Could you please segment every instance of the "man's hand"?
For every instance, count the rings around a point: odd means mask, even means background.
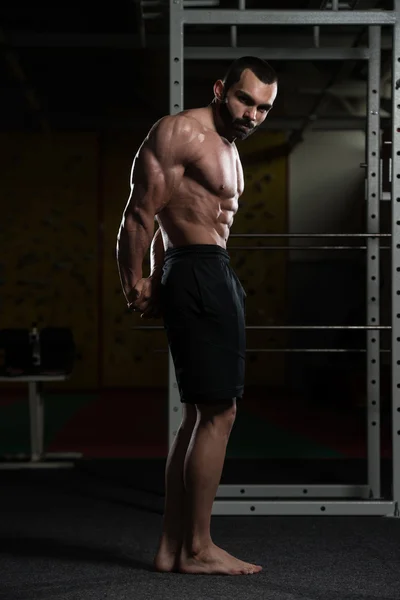
[[[141,318],[157,318],[161,317],[160,294],[160,279],[149,277],[140,279],[132,290],[129,295],[129,308],[134,311],[141,313]]]

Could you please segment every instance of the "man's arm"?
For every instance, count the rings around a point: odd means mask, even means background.
[[[143,260],[153,239],[155,215],[167,205],[175,190],[179,187],[184,173],[187,150],[187,144],[190,138],[190,126],[186,117],[166,117],[158,123],[142,146],[133,168],[132,173],[131,194],[124,211],[117,239],[117,260],[122,287],[128,304],[135,299],[134,289],[139,280],[143,278]],[[162,242],[157,235],[155,242],[155,248]]]
[[[161,278],[164,261],[164,255],[165,253],[162,235],[161,228],[158,228],[154,236],[151,244],[150,253],[150,276],[156,280],[160,280]]]

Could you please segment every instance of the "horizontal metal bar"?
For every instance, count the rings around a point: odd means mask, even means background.
[[[339,246],[333,245],[325,246],[296,245],[292,246],[231,246],[228,251],[239,250],[286,250],[290,251],[301,250],[362,250],[368,250],[367,246]],[[389,250],[392,248],[389,246],[380,246],[380,250]]]
[[[163,4],[162,0],[141,0],[140,4],[142,8],[150,8],[159,7],[163,5]]]
[[[334,498],[336,497],[359,498],[369,499],[370,489],[369,485],[310,485],[306,484],[288,485],[264,485],[244,484],[242,485],[219,485],[217,492],[216,497],[227,498],[258,498],[262,497],[271,498],[271,497],[280,498],[296,497],[297,498],[311,497]]]
[[[338,500],[330,501],[290,501],[286,500],[282,501],[271,501],[227,500],[221,500],[215,499],[212,511],[212,515],[246,515],[250,516],[271,515],[300,515],[337,516],[341,515],[346,516],[355,516],[359,515],[370,516],[395,516],[396,503],[385,501],[371,501],[367,500],[359,501],[342,501]]]
[[[365,131],[366,128],[367,116],[365,115],[361,117],[350,116],[350,117],[343,116],[339,117],[332,116],[322,117],[318,116],[313,120],[309,122],[309,129],[317,131],[357,130]],[[304,120],[309,118],[309,114],[303,117],[276,117],[272,115],[264,121],[260,127],[262,129],[277,131],[286,130],[297,130],[302,128],[304,124]],[[381,117],[381,129],[390,126],[390,119],[387,117]]]
[[[29,460],[23,461],[18,460],[13,458],[10,462],[0,462],[0,470],[11,470],[34,469],[64,469],[71,468],[75,467],[75,462],[71,461],[46,461],[46,460],[34,462]]]
[[[253,349],[246,349],[246,353],[366,353],[366,349],[342,349],[338,348],[333,349],[321,348],[301,348],[297,349],[289,348],[257,348]],[[388,353],[391,351],[382,349],[381,348],[380,352],[384,353]]]
[[[164,327],[162,326],[134,326],[128,329],[135,330],[164,330]]]
[[[298,60],[302,61],[327,60],[331,61],[338,60],[368,60],[370,56],[369,49],[364,47],[356,48],[283,48],[235,47],[223,47],[217,46],[193,47],[187,46],[184,50],[184,56],[185,60],[202,60],[206,59],[219,60],[232,60],[247,55],[257,56],[269,60]]]
[[[25,382],[32,383],[49,382],[64,381],[70,378],[70,375],[64,374],[66,375],[42,375],[38,375],[8,376],[0,376],[0,382]]]
[[[237,10],[184,10],[182,17],[184,24],[201,25],[266,25],[270,26],[277,25],[285,26],[292,25],[378,25],[383,26],[395,24],[397,19],[395,11],[341,11],[337,12],[322,10],[315,11],[305,10],[247,10],[243,11]]]
[[[250,348],[246,349],[246,353],[366,353],[366,349],[341,349],[311,348],[301,348],[297,349],[289,348]],[[153,352],[156,353],[168,353],[168,349],[154,349]],[[390,353],[390,350],[380,349],[380,353]]]
[[[373,330],[392,330],[391,326],[345,326],[347,325],[339,326],[311,326],[277,325],[269,325],[267,326],[246,326],[246,330]]]
[[[141,44],[140,35],[133,33],[103,33],[60,31],[38,32],[7,29],[7,40],[12,47],[20,47],[42,48],[49,47],[139,48]],[[310,46],[310,34],[305,30],[293,29],[290,35],[282,34],[276,30],[269,33],[267,37],[261,31],[241,32],[240,39],[243,47],[255,46],[264,48],[287,47],[298,47],[299,51]],[[185,43],[187,47],[215,46],[219,47],[224,43],[228,48],[230,42],[229,31],[227,27],[226,31],[217,32],[208,32],[206,37],[203,33],[187,31],[185,37]],[[354,35],[349,31],[325,31],[323,37],[326,48],[350,48],[354,40]],[[145,36],[149,48],[166,48],[170,40],[169,35],[162,33],[153,33]],[[382,30],[382,50],[392,49],[391,31]]]
[[[144,13],[141,17],[145,20],[154,20],[159,19],[164,15],[161,13],[153,13],[149,12],[151,13]]]
[[[193,7],[193,8],[198,7],[216,7],[220,5],[220,4],[219,0],[184,0],[183,4],[184,8]]]
[[[258,325],[256,326],[246,326],[246,330],[370,330],[374,331],[377,330],[391,330],[392,326],[382,326],[378,325],[370,326],[351,326],[343,325],[333,326],[329,325],[325,326],[319,325],[318,326],[304,325],[300,326],[296,325],[270,325],[266,326]],[[162,326],[135,326],[130,329],[139,330],[160,330],[165,328]]]
[[[300,238],[334,238],[338,237],[343,238],[376,238],[391,237],[391,233],[236,233],[229,236],[231,238],[261,237],[276,238],[293,238],[291,237]]]
[[[12,47],[20,47],[43,48],[49,47],[126,48],[140,48],[140,35],[133,33],[103,33],[61,31],[53,32],[18,30],[9,29],[7,33],[7,40]],[[250,33],[243,32],[240,37],[243,47],[255,46],[264,48],[287,47],[298,47],[299,52],[305,48],[309,49],[310,41],[310,34],[304,31],[294,29],[289,36],[273,31],[266,36],[257,30]],[[206,37],[202,33],[187,32],[185,36],[185,46],[190,47],[210,47],[225,45],[229,48],[229,29],[217,33],[209,32]],[[342,49],[350,48],[355,36],[349,31],[326,31],[323,36],[327,48],[337,47]],[[146,35],[146,39],[150,48],[167,48],[169,41],[169,35],[160,33]],[[391,31],[382,30],[382,49],[392,49]]]

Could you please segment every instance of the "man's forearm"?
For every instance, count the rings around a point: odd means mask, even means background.
[[[117,240],[117,262],[123,291],[128,303],[131,302],[130,294],[136,284],[143,275],[143,260],[150,246],[154,230],[154,224],[153,227],[143,223],[138,219],[134,219],[126,217],[121,225]]]
[[[163,240],[161,230],[162,229],[158,228],[154,236],[151,244],[150,257],[150,265],[151,271],[150,275],[156,279],[161,279],[165,253]]]

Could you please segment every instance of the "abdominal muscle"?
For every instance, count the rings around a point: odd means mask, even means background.
[[[233,217],[237,209],[237,199],[222,199],[212,197],[202,198],[201,202],[189,199],[185,201],[181,199],[175,202],[174,200],[156,216],[162,232],[165,250],[176,247],[197,244],[208,244],[217,245],[225,249],[233,221]]]
[[[229,235],[229,229],[227,225],[220,225],[213,228],[194,224],[187,221],[178,222],[178,219],[173,225],[169,224],[160,223],[163,237],[165,250],[177,247],[198,244],[208,244],[217,245],[225,249]]]

